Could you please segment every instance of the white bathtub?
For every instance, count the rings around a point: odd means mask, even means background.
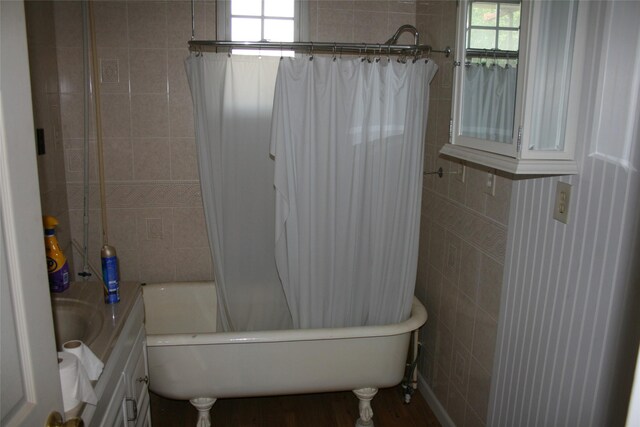
[[[360,418],[355,424],[373,426],[370,402],[378,389],[397,385],[403,378],[411,332],[422,326],[427,318],[426,310],[418,300],[414,299],[411,317],[402,323],[382,326],[227,333],[216,331],[216,298],[215,285],[211,282],[150,284],[143,286],[147,339],[150,385],[152,391],[164,397],[183,400],[189,399],[200,412],[198,426],[210,426],[209,411],[217,398],[228,398],[353,390],[360,400]]]

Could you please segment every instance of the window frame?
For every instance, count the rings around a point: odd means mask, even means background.
[[[500,7],[504,4],[517,4],[521,5],[521,1],[498,0],[494,1],[482,0],[471,0],[468,6],[469,10],[467,15],[468,17],[468,21],[466,25],[466,50],[472,50],[477,48],[471,48],[471,30],[495,30],[495,37],[492,49],[485,49],[490,50],[509,52],[517,52],[520,50],[501,50],[498,48],[499,42],[500,32],[510,32],[517,31],[518,35],[518,41],[520,38],[521,23],[519,27],[500,26]],[[473,25],[471,23],[472,19],[472,15],[471,11],[474,3],[491,3],[496,5],[496,22],[495,26]]]
[[[294,24],[294,40],[295,42],[308,40],[308,1],[302,0],[294,0],[294,16],[293,20]],[[231,35],[231,0],[217,0],[217,40],[232,40]],[[264,16],[261,17],[264,21]]]

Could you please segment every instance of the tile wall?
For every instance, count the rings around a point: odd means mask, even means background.
[[[457,426],[484,426],[486,421],[499,311],[512,181],[505,176],[497,176],[495,197],[484,193],[486,171],[479,166],[467,165],[464,183],[457,174],[449,174],[440,179],[434,175],[425,177],[424,184],[418,276],[416,294],[426,305],[429,315],[426,327],[422,331],[422,341],[426,347],[419,365],[420,373]],[[452,92],[452,59],[435,53],[433,57],[441,68],[432,82],[426,142],[425,170],[433,171],[440,167],[449,172],[457,171],[457,164],[438,156],[439,150],[448,140]],[[417,1],[416,25],[421,34],[421,39],[437,48],[455,45],[456,1]]]
[[[41,2],[28,2],[24,5],[27,22],[27,32],[31,77],[31,82],[34,122],[34,127],[44,129],[45,154],[37,156],[38,169],[42,214],[55,216],[59,222],[56,232],[58,241],[64,253],[69,257],[71,253],[70,225],[67,204],[66,181],[64,162],[64,154],[61,130],[60,99],[58,79],[58,70],[55,32],[53,18],[53,3],[45,1]],[[72,260],[68,259],[72,266]]]
[[[308,1],[309,15],[309,40],[323,42],[354,42],[383,43],[390,38],[401,25],[408,24],[415,25],[416,13],[416,5],[414,0],[408,1],[394,1],[376,0],[368,1],[342,0],[336,1],[319,0],[315,1]],[[400,43],[413,41],[413,36],[406,34],[399,39]]]
[[[191,1],[93,1],[92,5],[96,24],[96,40],[101,76],[100,84],[109,234],[109,243],[117,247],[122,279],[146,281],[197,280],[212,279],[212,270],[201,200],[195,150],[192,104],[182,62],[188,55],[186,44],[191,35]],[[54,6],[56,51],[59,71],[60,101],[71,237],[81,243],[83,226],[82,143],[82,35],[81,6],[79,1],[55,1]],[[90,175],[90,262],[98,268],[101,242],[101,221],[97,175],[95,127],[92,119]],[[215,2],[196,1],[196,36],[212,38],[215,32]],[[80,265],[79,253],[75,251],[76,265]]]

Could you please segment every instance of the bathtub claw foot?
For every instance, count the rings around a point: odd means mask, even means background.
[[[359,410],[360,418],[356,422],[355,427],[373,427],[374,423],[372,419],[373,415],[373,411],[371,405],[371,401],[378,391],[377,387],[375,388],[368,387],[355,390],[352,391],[359,398]]]
[[[198,420],[196,427],[211,427],[211,421],[210,410],[216,401],[218,399],[212,398],[196,398],[189,401],[199,412]]]

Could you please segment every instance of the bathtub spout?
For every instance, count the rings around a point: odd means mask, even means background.
[[[199,412],[198,420],[196,427],[211,427],[211,423],[210,410],[216,401],[218,399],[212,398],[196,398],[189,401]]]
[[[374,423],[372,419],[373,415],[373,411],[371,405],[371,401],[379,390],[376,388],[366,387],[368,388],[364,388],[353,390],[353,393],[358,397],[359,401],[359,410],[360,418],[356,422],[355,427],[374,427]]]

